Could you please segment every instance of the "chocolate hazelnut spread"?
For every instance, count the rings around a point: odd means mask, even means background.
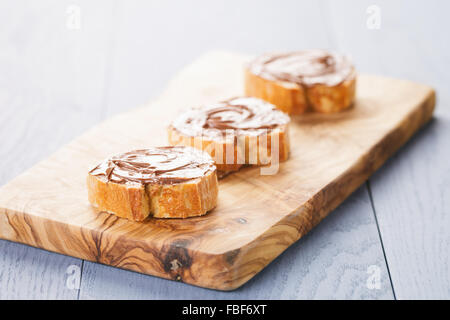
[[[287,124],[290,120],[289,116],[278,110],[271,104],[259,99],[251,97],[240,97],[213,104],[208,105],[198,108],[193,108],[183,113],[171,124],[172,128],[176,130],[185,136],[200,137],[211,139],[221,139],[226,135],[238,136],[243,134],[256,136],[263,134],[280,126]]]
[[[180,183],[199,178],[203,176],[208,172],[217,170],[210,156],[203,152],[189,147],[177,146],[172,147],[157,147],[146,149],[133,151],[118,155],[105,160],[89,172],[91,175],[103,177],[109,182],[120,183],[161,184],[173,184]]]
[[[307,50],[287,53],[275,54],[267,54],[259,57],[252,61],[248,66],[250,72],[265,79],[275,81],[283,81],[295,83],[303,87],[308,87],[318,85],[336,86],[349,79],[353,79],[356,76],[354,67],[348,57],[341,55],[332,53],[322,50]]]

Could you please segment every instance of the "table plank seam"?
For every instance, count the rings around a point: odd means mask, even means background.
[[[374,217],[377,230],[379,237],[380,243],[382,250],[385,263],[393,295],[395,301],[397,299],[392,279],[386,254],[382,237],[378,221],[375,207],[372,192],[370,185],[370,179],[368,179],[366,183],[366,187],[368,192],[371,206]]]

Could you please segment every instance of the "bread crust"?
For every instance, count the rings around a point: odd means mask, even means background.
[[[308,87],[289,82],[268,80],[253,73],[247,68],[245,68],[245,94],[249,96],[260,98],[273,104],[286,113],[292,115],[301,114],[309,110],[324,113],[330,113],[342,111],[350,107],[353,103],[355,97],[356,81],[356,76],[353,76],[339,84],[335,86],[329,86],[322,84],[313,85]]]
[[[185,218],[204,215],[215,207],[217,203],[218,193],[218,184],[216,170],[209,172],[202,177],[182,183],[172,184],[148,184],[130,183],[122,184],[108,181],[103,178],[89,174],[87,178],[88,196],[90,203],[100,211],[105,211],[123,218],[135,221],[143,221],[149,216],[156,218]]]
[[[272,142],[278,141],[278,149],[275,145],[273,150],[279,154],[278,161],[282,162],[288,159],[290,150],[289,139],[288,124],[280,126],[273,130],[269,131],[267,135],[259,136],[241,135],[237,137],[238,141],[214,140],[209,140],[203,137],[194,137],[184,135],[170,125],[168,128],[168,139],[170,145],[180,145],[193,147],[207,152],[215,160],[217,169],[223,173],[235,171],[245,165],[269,165],[272,161]]]

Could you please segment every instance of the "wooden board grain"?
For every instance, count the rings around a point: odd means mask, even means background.
[[[435,102],[434,90],[426,86],[405,81],[363,75],[359,77],[357,102],[354,108],[346,112],[333,115],[310,114],[294,119],[291,128],[292,153],[290,160],[282,164],[277,175],[261,176],[258,168],[247,168],[224,179],[220,184],[220,197],[217,209],[205,217],[183,220],[159,220],[151,219],[144,223],[134,223],[106,214],[96,214],[87,201],[85,179],[88,169],[106,156],[131,149],[166,144],[165,127],[180,109],[196,104],[211,102],[240,94],[242,86],[242,65],[248,57],[228,53],[214,52],[206,55],[188,67],[173,80],[161,98],[146,107],[116,116],[96,127],[0,189],[0,237],[11,240],[97,262],[206,287],[225,290],[233,289],[245,283],[288,247],[318,223],[360,185],[423,125],[431,118]]]
[[[271,263],[243,286],[234,291],[219,291],[200,288],[158,278],[86,261],[84,264],[79,299],[193,299],[197,300],[236,299],[363,299],[393,299],[392,290],[376,227],[367,189],[364,184],[342,203],[337,209],[306,235],[287,249]],[[368,287],[367,282],[371,275],[368,270],[378,267],[381,282],[379,288]]]

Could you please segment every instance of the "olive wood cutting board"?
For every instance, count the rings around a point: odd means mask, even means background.
[[[109,155],[134,149],[167,144],[166,126],[183,108],[233,97],[242,94],[243,82],[242,67],[249,57],[225,52],[210,52],[187,67],[176,76],[159,99],[143,107],[114,117],[100,124],[10,182],[0,189],[0,238],[18,242],[87,260],[209,288],[229,290],[239,287],[260,271],[287,248],[314,227],[355,190],[418,130],[432,117],[435,103],[435,93],[431,87],[406,81],[361,74],[358,79],[356,104],[349,110],[334,115],[308,114],[293,118],[290,129],[291,151],[290,160],[281,164],[277,175],[261,175],[258,167],[248,167],[221,180],[218,207],[206,216],[181,220],[148,219],[143,223],[132,222],[104,213],[96,213],[87,201],[86,176],[91,167]]]

